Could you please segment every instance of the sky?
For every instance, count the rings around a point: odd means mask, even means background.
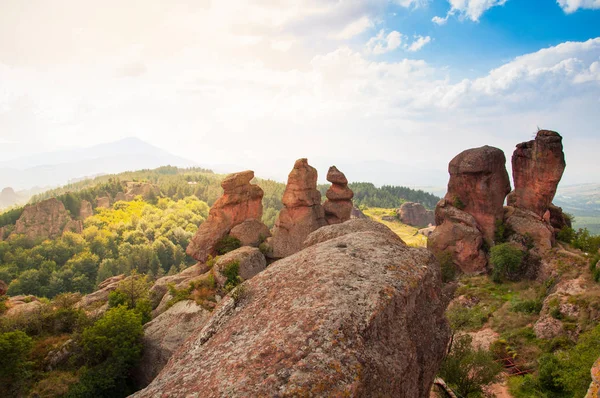
[[[228,164],[269,176],[275,168],[287,174],[296,158],[307,157],[318,162],[364,165],[364,175],[381,176],[402,170],[423,178],[423,185],[439,184],[439,179],[426,180],[430,174],[446,177],[447,163],[462,150],[489,144],[503,149],[509,159],[516,144],[533,138],[538,128],[557,130],[563,135],[567,162],[564,183],[600,182],[598,155],[600,148],[600,0],[163,0],[0,0],[0,159],[5,160],[40,152],[94,145],[133,136],[200,164]]]

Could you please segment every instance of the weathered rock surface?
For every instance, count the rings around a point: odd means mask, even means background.
[[[304,241],[310,233],[327,224],[324,211],[321,205],[321,195],[317,188],[317,172],[304,158],[296,161],[293,169],[289,175],[287,185],[282,200],[284,207],[280,212],[273,228],[273,237],[267,240],[270,249],[269,256],[273,258],[284,258],[299,251]]]
[[[8,286],[4,281],[0,280],[0,296],[5,296],[8,290]]]
[[[7,318],[26,318],[41,312],[44,306],[36,297],[32,296],[16,296],[10,298],[7,303],[8,310],[3,314]]]
[[[245,246],[230,252],[218,258],[213,267],[213,274],[217,283],[222,287],[226,285],[227,277],[223,274],[223,270],[231,263],[236,262],[239,264],[239,268],[238,275],[244,280],[250,279],[266,269],[266,259],[259,249],[252,247]]]
[[[96,198],[96,207],[99,208],[110,208],[111,206],[111,201],[110,197],[106,196],[102,197],[100,197]]]
[[[44,360],[45,366],[45,370],[49,372],[62,365],[65,364],[72,355],[77,347],[73,339],[68,339],[56,349],[49,352]]]
[[[257,247],[271,235],[269,228],[262,222],[256,219],[249,219],[232,228],[229,235],[240,240],[242,246],[250,246]]]
[[[550,223],[554,230],[556,235],[561,229],[565,227],[572,228],[572,224],[571,219],[566,216],[561,207],[555,206],[554,204],[550,204],[548,209],[543,218],[546,221]]]
[[[123,192],[119,192],[115,195],[114,200],[115,202],[122,201],[126,201],[128,200],[126,194]]]
[[[83,296],[81,300],[74,305],[75,308],[79,308],[87,310],[94,310],[108,302],[108,297],[111,292],[117,289],[120,282],[126,279],[125,274],[121,274],[116,276],[108,278],[98,285],[97,290],[87,295]]]
[[[82,200],[81,203],[80,211],[79,212],[79,216],[81,220],[84,220],[93,215],[93,210],[92,205],[90,202],[86,200]]]
[[[353,233],[362,232],[376,232],[385,236],[392,240],[396,240],[400,244],[406,245],[401,238],[385,225],[369,219],[353,219],[340,224],[336,224],[323,227],[311,233],[303,243],[303,247],[305,248],[324,242],[331,240],[338,237]]]
[[[477,222],[473,216],[451,205],[446,199],[441,199],[436,208],[436,222],[437,226],[433,232],[429,235],[427,247],[435,253],[439,257],[450,254],[453,262],[463,273],[480,273],[485,272],[487,264],[487,257],[483,249],[483,245],[484,239]]]
[[[14,234],[24,234],[29,238],[34,240],[41,239],[52,239],[61,236],[66,226],[69,231],[74,227],[73,221],[68,212],[60,201],[55,198],[51,198],[38,203],[26,206],[21,216],[16,222]]]
[[[431,226],[431,227],[424,228],[419,230],[418,233],[425,236],[429,238],[432,235],[436,228],[435,226]]]
[[[418,203],[411,202],[407,202],[402,204],[402,205],[397,211],[400,221],[405,224],[417,227],[426,227],[431,224],[431,225],[435,225],[435,217],[434,212],[426,209],[422,204]]]
[[[533,240],[533,249],[540,255],[546,253],[551,249],[555,242],[554,231],[550,224],[544,220],[534,212],[509,206],[505,207],[504,223],[513,233],[510,239],[515,242],[522,243],[526,236]]]
[[[445,197],[446,201],[473,216],[485,239],[491,244],[493,240],[497,221],[502,220],[504,200],[510,191],[510,182],[506,167],[506,159],[502,150],[488,146],[479,147],[464,151],[455,157],[449,164],[450,179],[448,185],[448,191]]]
[[[201,225],[187,248],[187,254],[201,262],[205,262],[209,255],[215,255],[215,246],[217,242],[228,234],[232,228],[249,219],[261,220],[262,214],[262,199],[265,192],[257,185],[249,183],[254,177],[254,171],[245,171],[230,175],[221,182],[224,193],[212,206],[207,220]]]
[[[591,372],[592,381],[589,389],[587,393],[585,398],[600,398],[600,357],[592,367]]]
[[[534,140],[518,144],[512,156],[513,177],[515,188],[508,197],[508,205],[528,210],[542,217],[549,207],[554,196],[566,166],[563,150],[562,137],[555,131],[539,130]]]
[[[211,314],[191,300],[185,300],[176,303],[163,313],[144,326],[143,349],[143,356],[133,373],[138,385],[145,387],[156,377],[179,346],[196,330],[202,327]]]
[[[206,264],[198,263],[188,268],[175,275],[165,276],[156,280],[154,284],[150,289],[149,294],[153,309],[157,307],[167,292],[169,284],[178,285],[188,283],[191,281],[207,272],[209,268]]]
[[[332,183],[326,194],[327,199],[323,206],[326,220],[329,225],[342,223],[350,219],[351,217],[353,207],[352,200],[354,195],[352,191],[348,186],[348,181],[344,174],[338,170],[335,166],[331,166],[328,171],[327,180]]]
[[[356,207],[353,207],[351,213],[351,219],[363,218],[362,219],[368,218],[361,210]]]
[[[427,397],[436,372],[444,356],[450,333],[444,314],[445,304],[441,298],[441,280],[439,266],[429,251],[406,246],[388,235],[375,232],[360,232],[345,235],[313,246],[273,264],[266,270],[245,283],[245,295],[235,300],[228,296],[220,304],[202,330],[197,330],[176,352],[161,372],[147,388],[137,393],[134,397],[208,397],[302,396]]]

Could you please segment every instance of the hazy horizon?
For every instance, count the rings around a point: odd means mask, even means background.
[[[521,0],[412,0],[336,1],[332,0],[227,2],[195,1],[162,2],[157,0],[100,3],[70,0],[38,1],[33,8],[24,2],[0,0],[0,160],[7,161],[29,155],[111,142],[135,136],[174,155],[205,165],[230,165],[253,170],[263,176],[287,175],[295,158],[306,157],[318,164],[362,165],[363,180],[377,180],[397,172],[419,180],[446,174],[448,161],[463,150],[486,144],[505,150],[509,172],[511,155],[517,143],[532,139],[538,127],[555,130],[563,135],[567,165],[562,185],[600,181],[596,155],[600,142],[600,31],[598,1],[560,0],[534,4]],[[439,180],[423,180],[420,185],[441,185]]]

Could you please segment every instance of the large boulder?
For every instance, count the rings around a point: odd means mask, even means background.
[[[150,289],[149,294],[153,309],[154,308],[158,307],[160,302],[168,291],[168,285],[172,284],[173,286],[182,285],[189,285],[189,282],[206,273],[210,269],[207,265],[202,263],[198,263],[174,275],[170,275],[162,277],[156,280],[154,284]]]
[[[350,219],[351,217],[353,207],[352,200],[354,195],[352,191],[348,186],[348,181],[344,174],[338,170],[335,166],[331,166],[328,171],[327,180],[332,183],[331,187],[327,190],[326,195],[327,199],[323,205],[326,220],[329,225],[342,223]]]
[[[444,313],[446,304],[442,299],[440,268],[433,255],[428,250],[408,247],[389,235],[375,232],[359,232],[345,235],[310,247],[275,263],[225,298],[202,329],[196,331],[175,353],[161,372],[147,388],[137,393],[133,397],[221,397],[294,396],[428,397],[436,373],[445,354],[450,332]]]
[[[600,398],[600,359],[599,357],[593,366],[591,370],[591,374],[592,380],[588,391],[585,398]]]
[[[506,227],[511,233],[510,240],[524,245],[523,250],[527,245],[526,240],[530,239],[534,249],[540,256],[551,250],[555,242],[554,230],[550,224],[534,212],[524,209],[507,206],[505,207],[504,222]]]
[[[86,310],[95,310],[99,307],[107,303],[109,295],[112,291],[116,290],[121,282],[126,279],[126,274],[121,274],[119,275],[108,278],[98,285],[97,290],[89,294],[82,297],[81,300],[74,305],[75,308],[80,308]]]
[[[455,157],[449,164],[449,171],[450,177],[448,185],[448,191],[445,197],[447,202],[473,216],[477,223],[479,229],[489,244],[493,243],[497,222],[501,221],[503,216],[503,207],[505,199],[510,190],[510,182],[506,167],[506,159],[502,150],[488,146],[479,147],[464,151]]]
[[[242,246],[252,246],[257,247],[271,235],[269,228],[261,221],[254,219],[249,219],[232,228],[229,234],[230,236],[240,240]]]
[[[539,130],[534,140],[518,144],[512,156],[513,177],[515,187],[508,197],[508,205],[528,210],[542,217],[549,207],[554,197],[566,166],[561,136],[553,131]]]
[[[51,198],[35,204],[25,206],[22,214],[16,222],[14,234],[23,234],[32,240],[45,239],[53,239],[62,235],[63,231],[70,230],[74,227],[73,221],[69,213],[65,208],[63,203],[55,198]]]
[[[549,223],[552,227],[554,229],[555,235],[562,229],[565,227],[572,228],[572,223],[570,218],[563,212],[562,208],[554,205],[555,204],[550,204],[548,210],[544,215],[543,219]]]
[[[417,227],[426,227],[431,224],[434,225],[435,223],[435,217],[434,212],[426,209],[422,204],[418,203],[410,202],[406,202],[401,205],[397,212],[401,222],[405,224]]]
[[[215,245],[230,232],[232,228],[249,219],[261,220],[262,214],[262,199],[265,192],[257,185],[249,183],[254,177],[254,171],[246,171],[238,173],[232,174],[225,178],[221,183],[224,193],[212,206],[207,220],[201,224],[198,230],[187,248],[187,254],[201,262],[206,261],[209,255],[215,255]]]
[[[395,240],[400,244],[406,245],[405,244],[400,237],[384,224],[368,219],[353,219],[340,224],[336,224],[323,227],[311,233],[303,243],[303,247],[305,248],[342,236],[353,233],[370,231],[379,233],[386,236],[390,239]]]
[[[196,330],[202,327],[211,314],[191,300],[185,300],[176,303],[163,313],[144,326],[143,347],[143,356],[133,373],[139,387],[145,387],[154,379],[166,364],[169,359],[184,341]]]
[[[440,258],[449,255],[454,265],[463,272],[471,274],[476,273],[482,273],[486,271],[487,261],[487,256],[483,249],[484,243],[484,239],[477,222],[473,216],[449,204],[446,199],[441,199],[436,208],[436,222],[437,226],[431,233],[428,238],[427,247],[432,251]]]
[[[304,241],[310,233],[327,224],[324,211],[321,202],[321,195],[317,188],[317,170],[309,165],[307,159],[303,158],[296,161],[293,169],[289,175],[287,185],[282,200],[284,207],[280,212],[273,228],[273,236],[267,240],[270,250],[268,254],[271,258],[282,258],[298,252],[302,247]]]
[[[212,269],[215,280],[221,287],[225,287],[227,281],[227,277],[224,273],[224,271],[231,263],[237,263],[238,267],[238,275],[244,280],[250,279],[259,273],[265,270],[266,266],[266,261],[265,257],[259,249],[245,246],[232,251],[218,258]]]

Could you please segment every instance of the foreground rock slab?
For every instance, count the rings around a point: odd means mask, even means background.
[[[400,241],[384,234],[369,231],[348,234],[309,247],[276,263],[243,284],[242,292],[225,298],[202,330],[196,332],[179,348],[159,375],[146,389],[136,393],[134,397],[272,397],[295,396],[427,397],[436,372],[444,355],[450,332],[444,316],[445,304],[442,298],[439,264],[428,250],[407,247]]]

